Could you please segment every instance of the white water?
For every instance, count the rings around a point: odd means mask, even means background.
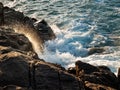
[[[89,0],[68,0],[64,1],[60,0],[34,0],[36,1],[28,0],[16,0],[12,1],[8,0],[0,0],[2,2],[7,6],[11,7],[23,12],[27,15],[36,18],[40,20],[44,18],[51,26],[54,30],[54,32],[56,35],[56,39],[54,40],[49,41],[45,42],[43,55],[39,54],[39,57],[44,59],[47,61],[56,63],[60,64],[66,68],[71,67],[69,66],[74,66],[75,61],[80,60],[89,63],[93,65],[105,65],[111,68],[111,69],[114,73],[118,73],[117,72],[118,67],[120,67],[120,46],[112,46],[108,45],[104,46],[109,40],[109,36],[107,35],[106,34],[106,29],[110,31],[114,31],[114,28],[116,31],[118,35],[120,31],[119,22],[119,17],[117,18],[111,17],[113,11],[107,10],[106,11],[106,6],[107,7],[114,10],[115,15],[116,14],[120,13],[120,8],[115,6],[111,7],[108,5],[111,3],[112,5],[112,1],[109,4],[109,0],[93,0],[93,2]],[[95,46],[101,46],[106,48],[105,54],[94,54],[90,56],[87,55],[89,47],[90,48]],[[119,4],[119,0],[116,0],[116,5]],[[116,36],[112,33],[108,33],[110,34],[114,36]],[[111,18],[109,20],[108,16],[109,17]],[[116,24],[113,26],[111,25]]]
[[[110,67],[113,72],[117,73],[117,69],[119,68],[120,64],[120,49],[117,48],[120,48],[119,46],[117,47],[105,47],[106,49],[105,54],[96,54],[89,56],[87,56],[88,50],[87,48],[83,48],[85,47],[80,43],[84,40],[88,41],[86,40],[91,39],[93,40],[92,30],[90,33],[89,31],[82,33],[83,32],[79,33],[70,31],[62,30],[58,30],[60,29],[55,26],[51,26],[53,29],[57,37],[55,40],[49,41],[48,40],[45,44],[44,52],[43,55],[39,55],[39,57],[44,59],[49,62],[52,62],[60,64],[66,68],[70,67],[74,67],[75,65],[75,61],[80,60],[84,62],[86,62],[96,66],[100,65],[104,65]],[[104,37],[102,36],[102,38],[106,38]],[[78,38],[80,39],[77,39]]]

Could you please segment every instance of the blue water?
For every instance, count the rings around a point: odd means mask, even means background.
[[[25,15],[36,18],[39,20],[45,19],[54,30],[54,31],[56,35],[56,39],[55,40],[47,41],[44,46],[44,53],[43,55],[39,55],[39,57],[44,59],[48,61],[60,64],[65,67],[74,66],[74,61],[79,60],[95,65],[106,65],[111,68],[113,72],[117,73],[117,69],[120,65],[120,0],[16,0],[12,1],[8,0],[0,0],[2,2],[7,6],[11,7],[24,13]],[[105,53],[103,54],[95,54],[88,56],[88,52],[90,48],[94,48],[92,47],[102,47],[106,49]]]

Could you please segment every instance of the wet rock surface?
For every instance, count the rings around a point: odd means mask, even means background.
[[[103,48],[97,48],[93,47],[95,48],[90,48],[88,52],[88,55],[91,55],[96,53],[99,54],[97,53],[101,54],[106,50]]]
[[[9,26],[12,28],[16,26],[15,25],[23,24],[21,25],[26,26],[28,27],[26,28],[31,28],[32,29],[36,32],[37,32],[40,37],[40,39],[41,37],[43,41],[50,40],[55,38],[55,34],[53,32],[51,28],[47,23],[45,20],[41,20],[39,23],[35,18],[32,18],[25,16],[24,15],[22,12],[16,11],[15,10],[8,7],[3,7],[2,10],[3,14],[2,14],[4,18],[4,25]]]
[[[4,88],[5,86],[7,87],[9,85],[14,85],[22,87],[26,87],[27,89],[25,90],[30,90],[31,87],[32,89],[33,90],[74,90],[80,90],[82,87],[84,90],[84,87],[81,81],[74,76],[70,74],[53,64],[48,63],[43,61],[44,60],[36,59],[28,55],[21,52],[20,52],[8,47],[0,46],[0,51],[2,52],[3,50],[7,52],[1,53],[0,54],[0,86]],[[17,90],[16,88],[15,90]]]
[[[108,67],[104,66],[95,66],[79,61],[78,61],[74,64],[77,66],[69,68],[68,71],[60,65],[48,62],[45,62],[45,60],[39,59],[33,48],[31,43],[28,38],[24,35],[16,32],[15,31],[13,27],[16,25],[23,24],[19,26],[22,26],[31,29],[37,33],[42,41],[50,40],[55,38],[55,35],[50,27],[45,20],[41,20],[39,23],[35,23],[38,21],[36,19],[27,17],[28,16],[24,16],[24,14],[8,7],[4,7],[1,2],[0,5],[0,90],[119,90],[120,88],[120,68],[118,71],[118,76],[115,76]],[[90,55],[94,53],[100,53],[104,51],[103,49],[92,49],[90,53]],[[21,28],[23,27],[18,27]]]
[[[21,26],[26,26],[26,28],[30,28],[40,35],[40,37],[43,41],[49,40],[55,38],[55,36],[52,30],[49,26],[45,20],[43,20],[36,25],[33,24],[36,22],[36,19],[34,19],[24,16],[23,13],[19,12],[7,7],[1,7],[4,8],[4,12],[2,14],[4,18],[4,24],[1,24],[0,29],[0,90],[74,90],[72,89],[77,90],[83,89],[84,90],[83,82],[73,75],[67,73],[65,69],[59,65],[47,62],[46,62],[43,60],[38,58],[37,54],[35,53],[31,43],[27,37],[24,34],[16,33],[13,27],[14,27],[14,24],[18,24],[18,25],[22,23],[23,25]],[[18,28],[23,28],[21,27],[20,27]]]
[[[2,3],[0,3],[0,18],[1,16],[0,21],[0,25],[3,25],[4,21],[4,16],[3,18],[4,14],[3,16],[4,11],[3,7],[4,8]]]
[[[9,47],[9,46],[15,49],[17,49],[23,51],[33,51],[32,46],[28,39],[22,34],[18,34],[11,30],[11,32],[9,28],[9,30],[3,29],[5,28],[0,28],[0,45],[4,46]]]
[[[73,69],[69,69],[68,72],[69,72],[75,75],[84,81],[85,87],[86,90],[119,90],[119,81],[115,74],[111,72],[111,71],[108,67],[104,66],[93,66],[89,64],[79,61],[78,61],[74,64],[77,66],[73,67]],[[73,72],[74,69],[74,72],[77,72],[75,73],[73,73]]]

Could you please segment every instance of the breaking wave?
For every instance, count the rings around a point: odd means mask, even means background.
[[[50,0],[20,0],[13,0],[15,1],[9,0],[0,0],[2,2],[7,6],[11,7],[15,9],[23,12],[27,15],[31,17],[38,18],[36,19],[40,20],[44,18],[50,25],[53,29],[55,34],[56,34],[56,39],[54,40],[49,41],[45,42],[43,55],[38,53],[40,58],[42,58],[46,60],[47,61],[56,63],[60,64],[66,68],[72,66],[74,66],[74,61],[79,60],[95,65],[106,65],[111,68],[112,71],[116,73],[117,69],[120,65],[120,24],[119,26],[120,20],[120,1],[118,0]],[[92,55],[88,55],[89,49],[96,47],[104,47],[106,52],[99,54],[96,53]]]

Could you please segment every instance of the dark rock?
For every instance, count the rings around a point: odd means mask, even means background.
[[[83,87],[82,81],[81,81],[74,76],[62,70],[61,68],[57,67],[53,64],[48,63],[41,60],[35,59],[31,57],[26,55],[23,53],[18,52],[11,48],[12,51],[9,50],[5,53],[0,54],[0,86],[2,87],[12,85],[29,88],[31,87],[34,90],[78,90],[82,89],[84,90],[84,85]],[[9,49],[7,47],[3,47],[3,49],[0,49],[1,50]],[[28,88],[27,90],[29,90]]]
[[[73,76],[69,74],[68,73],[58,69],[59,70],[56,70],[57,68],[53,66],[52,67],[47,65],[44,63],[43,64],[37,63],[36,66],[37,70],[36,71],[36,82],[38,86],[37,87],[43,90],[77,90],[82,89],[84,90],[84,88],[81,82],[82,81],[76,81],[76,78]],[[43,82],[45,83],[40,83]]]
[[[3,24],[11,27],[15,27],[19,25],[20,27],[20,23],[22,27],[26,27],[32,29],[35,33],[36,31],[38,35],[37,36],[41,38],[41,40],[45,41],[48,40],[55,39],[55,35],[51,28],[47,23],[45,20],[43,20],[40,22],[35,26],[34,26],[37,21],[35,18],[32,18],[25,16],[24,15],[22,12],[15,11],[15,10],[8,7],[4,7],[4,21],[5,23]]]
[[[19,22],[23,22],[21,23],[25,24],[25,26],[29,27],[27,28],[31,28],[35,29],[34,24],[34,22],[35,18],[33,21],[33,19],[26,16],[23,16],[23,20]]]
[[[71,67],[69,68],[68,68],[67,72],[71,74],[76,75],[76,68],[75,67]]]
[[[24,15],[22,12],[16,11],[15,10],[8,7],[3,7],[1,2],[1,5],[4,10],[3,15],[4,13],[4,23],[3,27],[5,27],[10,30],[14,30],[14,32],[16,32],[20,34],[22,34],[27,37],[32,45],[32,46],[35,52],[36,51],[38,53],[44,52],[43,51],[43,45],[44,41],[54,39],[55,37],[55,35],[52,30],[49,26],[45,20],[43,20],[39,23],[42,23],[41,27],[39,29],[43,30],[41,31],[38,30],[38,27],[37,30],[35,26],[34,26],[36,21],[37,21],[36,19],[25,16]],[[2,40],[1,43],[2,45],[7,46],[9,42],[10,44],[11,42],[11,46],[15,46],[13,47],[18,49],[19,47],[20,44],[23,48],[23,44],[26,49],[26,47],[23,41],[24,41],[23,39],[19,40],[18,39],[18,43],[12,42],[12,40],[9,41],[7,38],[6,40]],[[2,39],[7,37],[5,36],[1,36]],[[42,32],[42,31],[47,31],[46,33]]]
[[[46,41],[47,40],[55,39],[55,35],[52,30],[50,26],[49,26],[45,20],[43,20],[39,22],[36,26],[36,28],[39,32],[39,34],[40,34],[42,39]]]
[[[0,72],[1,70],[0,77],[0,85],[3,86],[11,84],[16,85],[24,86],[27,87],[29,85],[28,80],[28,74],[27,76],[28,70],[28,64],[25,62],[21,60],[25,57],[13,57],[12,58],[13,54],[17,54],[15,53],[9,53],[12,54],[11,58],[10,56],[3,56],[1,59],[0,68],[1,68]]]
[[[58,68],[63,71],[66,71],[66,69],[59,64],[47,62],[48,63]]]
[[[101,70],[106,70],[111,71],[110,68],[109,68],[106,66],[96,66]]]
[[[116,77],[112,72],[106,71],[102,71],[104,72],[95,72],[90,75],[87,75],[87,73],[84,77],[84,80],[87,81],[91,82],[91,83],[103,85],[117,89],[118,87],[118,82]]]
[[[4,29],[0,29],[0,45],[5,46],[11,47],[17,49],[21,50],[22,51],[33,51],[31,43],[29,41],[24,35],[12,32],[9,32],[9,29],[8,31]]]
[[[8,7],[3,7],[4,11],[4,23],[3,27],[8,27],[6,28],[11,29],[20,34],[22,34],[28,38],[31,43],[34,50],[35,51],[38,53],[42,53],[43,51],[43,45],[44,41],[48,40],[55,39],[55,35],[51,28],[50,27],[45,20],[43,20],[40,22],[35,26],[35,25],[37,21],[36,19],[25,16],[22,12],[16,11],[15,10]],[[12,42],[10,42],[12,46],[13,43],[13,47],[14,45],[17,49],[18,47],[18,45]],[[18,44],[25,44],[20,40],[19,39]],[[1,42],[2,44],[8,46],[6,45],[8,44],[3,42],[5,41]]]
[[[4,26],[0,27],[0,85],[2,88],[0,89],[7,90],[18,90],[18,86],[20,86],[19,89],[24,90],[71,90],[84,90],[83,82],[79,79],[72,75],[66,72],[66,70],[60,65],[49,63],[45,62],[44,60],[38,59],[37,55],[34,52],[33,47],[34,49],[34,47],[33,43],[38,44],[40,40],[44,40],[42,41],[53,39],[55,36],[52,30],[49,26],[46,21],[42,20],[37,26],[37,30],[34,24],[37,21],[34,19],[30,18],[26,16],[24,16],[24,14],[8,7],[4,7]],[[32,41],[31,38],[34,38],[35,42]],[[41,31],[38,31],[38,29],[41,29]],[[44,43],[40,43],[39,45],[43,44]],[[37,42],[38,40],[38,43],[35,43]],[[7,26],[7,30],[6,28]],[[28,34],[29,32],[29,36]]]
[[[85,83],[86,87],[86,89],[84,90],[118,90],[104,85],[97,84],[86,81]]]
[[[120,69],[119,67],[118,72],[117,76],[118,76],[119,88],[120,90]]]
[[[31,18],[33,22],[33,23],[37,22],[37,19],[33,18]]]
[[[3,25],[4,23],[4,8],[2,3],[0,1],[0,25]]]
[[[95,48],[97,47],[89,49],[88,54],[89,55],[91,55],[95,53],[102,53],[106,50],[103,48]]]
[[[25,16],[24,15],[22,12],[15,11],[15,10],[8,7],[4,7],[4,21],[5,23],[3,24],[8,25],[13,25],[21,22],[25,22],[23,21]]]
[[[108,67],[104,66],[93,66],[89,64],[79,61],[75,62],[76,66],[72,68],[69,68],[67,72],[62,66],[57,64],[46,62],[43,60],[38,58],[37,54],[33,51],[39,49],[37,48],[33,50],[34,46],[33,44],[35,43],[35,45],[39,46],[45,42],[43,41],[54,39],[55,35],[50,27],[45,20],[43,20],[35,25],[37,21],[36,19],[27,17],[28,16],[24,16],[24,14],[8,7],[3,7],[1,3],[0,9],[2,11],[1,16],[3,16],[2,20],[0,19],[4,25],[0,26],[0,90],[119,90],[120,84],[120,68],[118,74],[118,78],[114,75]],[[93,54],[94,53],[100,53],[104,52],[104,49],[100,48],[94,48],[89,51],[89,55]],[[42,42],[40,44],[35,42],[40,42],[38,41]],[[18,30],[17,34],[16,31],[16,27]],[[34,38],[34,41],[32,40],[29,39]],[[1,9],[2,6],[3,9]]]
[[[120,82],[120,67],[118,70],[118,78]]]
[[[76,75],[85,82],[88,81],[90,83],[86,84],[86,82],[85,85],[87,89],[88,90],[117,90],[118,88],[118,80],[114,73],[112,73],[110,69],[108,67],[104,66],[93,66],[89,64],[79,61],[77,61],[76,64]],[[109,89],[106,87],[115,88],[113,89]]]
[[[79,76],[79,72],[82,70],[84,70],[84,73],[87,74],[91,74],[92,72],[96,72],[100,70],[98,68],[87,63],[81,62],[82,61],[78,61],[75,63],[76,69],[76,75]]]

